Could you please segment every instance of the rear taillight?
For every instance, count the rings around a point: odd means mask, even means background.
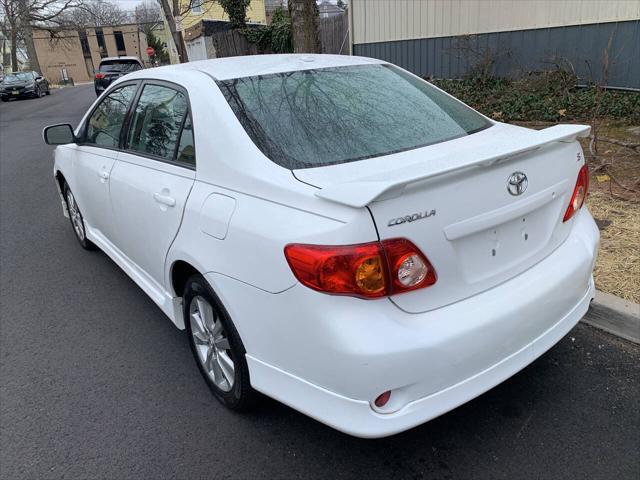
[[[105,74],[101,73],[96,73],[95,75],[95,79],[103,79],[105,76]]]
[[[341,246],[333,246],[298,244],[290,244],[285,247],[285,256],[296,278],[303,284],[313,289],[326,293],[338,295],[348,295],[366,298],[374,298],[401,293],[429,286],[436,282],[436,273],[428,260],[413,243],[405,239],[392,239],[379,242]]]
[[[567,209],[564,216],[563,221],[564,222],[568,221],[583,205],[588,193],[589,173],[587,165],[585,163],[581,168],[578,174],[577,182],[575,186]]]

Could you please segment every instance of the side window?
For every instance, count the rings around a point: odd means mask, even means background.
[[[115,90],[105,97],[98,106],[92,113],[87,122],[85,142],[100,146],[118,148],[120,133],[124,122],[128,107],[137,89],[137,85],[128,85]]]
[[[131,121],[127,145],[128,149],[160,157],[166,160],[173,160],[181,127],[187,110],[187,100],[184,94],[170,87],[150,84],[145,86],[140,96]]]
[[[176,160],[181,163],[187,164],[192,166],[196,166],[195,157],[195,152],[193,138],[193,130],[191,116],[187,114],[178,147],[177,156]]]

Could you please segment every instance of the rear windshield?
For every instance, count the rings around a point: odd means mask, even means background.
[[[140,64],[134,60],[116,60],[110,61],[102,62],[99,68],[100,72],[122,72],[129,73],[138,70],[142,68]]]
[[[344,163],[413,149],[468,135],[488,127],[490,123],[479,114],[425,82],[395,67],[388,65],[363,65],[290,72],[220,81],[218,84],[237,117],[253,141],[267,157],[279,165],[292,169],[315,167]]]

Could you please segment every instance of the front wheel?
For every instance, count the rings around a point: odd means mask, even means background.
[[[66,201],[69,217],[76,237],[82,248],[89,250],[95,249],[95,245],[86,238],[86,233],[84,221],[81,213],[74,196],[67,184],[64,184],[64,196]]]
[[[183,298],[183,312],[190,345],[197,364],[202,375],[215,397],[227,407],[234,410],[246,410],[255,404],[257,393],[250,385],[249,374],[245,356],[246,351],[238,333],[229,316],[206,280],[200,275],[193,275],[187,282]]]

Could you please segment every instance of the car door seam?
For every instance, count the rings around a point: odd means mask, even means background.
[[[164,285],[166,281],[167,274],[166,273],[169,266],[167,264],[169,255],[176,240],[181,230],[183,224],[187,206],[191,193],[196,182],[195,177],[189,188],[189,190],[185,198],[184,204],[182,210],[179,224],[169,245],[165,253],[164,264],[164,273],[163,278],[165,282],[163,282],[163,287],[165,289],[165,293],[169,295],[169,297],[173,297],[173,296],[170,290],[167,290],[167,285]]]

